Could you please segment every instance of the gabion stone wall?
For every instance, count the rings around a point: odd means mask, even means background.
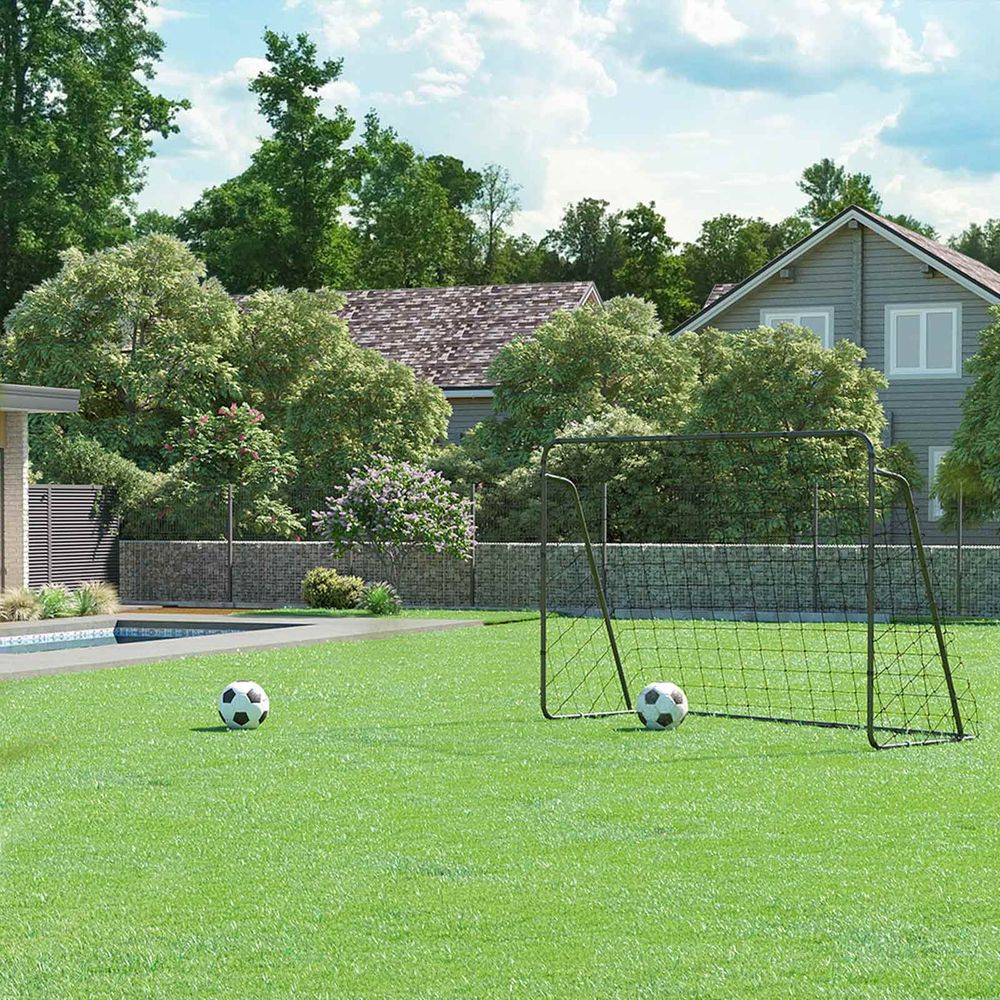
[[[616,609],[656,604],[679,611],[734,608],[763,611],[864,611],[864,551],[856,546],[820,546],[815,569],[811,546],[608,545],[607,590]],[[421,553],[404,570],[401,588],[407,605],[423,607],[537,608],[539,588],[539,549],[535,543],[485,543],[477,546],[475,564]],[[224,604],[229,599],[225,542],[124,541],[120,543],[121,597],[128,602]],[[385,573],[371,551],[359,549],[340,559],[331,558],[329,546],[315,542],[238,542],[234,544],[233,602],[245,606],[277,606],[301,602],[301,579],[309,569],[322,564],[372,581]],[[909,546],[878,548],[877,602],[880,609],[894,614],[926,614],[922,584]],[[980,546],[963,550],[962,613],[1000,618],[1000,547]],[[588,565],[580,545],[549,546],[549,605],[568,609],[594,603]],[[953,546],[931,546],[926,549],[942,610],[956,611],[956,553]]]
[[[123,601],[145,603],[223,604],[228,601],[227,543],[223,542],[153,541],[120,541],[120,591]],[[319,542],[235,542],[233,549],[233,603],[245,606],[276,606],[301,603],[301,582],[307,571],[318,566],[330,566],[345,574],[354,574],[370,581],[381,579],[385,571],[372,553],[361,548],[340,559],[332,558],[329,545]],[[419,553],[404,569],[400,586],[409,605],[421,607],[462,607],[470,604],[471,573],[468,563]]]

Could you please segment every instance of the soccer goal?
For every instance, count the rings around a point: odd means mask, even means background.
[[[863,433],[852,430],[559,439],[544,449],[541,481],[541,707],[546,718],[573,718],[631,713],[636,695],[649,682],[664,680],[682,685],[693,713],[864,730],[875,748],[962,740],[973,736],[976,706],[948,644],[937,598],[932,556],[954,558],[948,551],[930,555],[923,545],[909,485],[902,476],[877,466],[875,448]]]

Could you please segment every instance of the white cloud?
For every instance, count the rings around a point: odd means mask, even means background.
[[[155,3],[147,1],[141,5],[141,10],[145,14],[147,26],[152,30],[158,31],[166,24],[172,21],[184,19],[191,17],[191,13],[180,8],[170,7],[159,3]]]
[[[732,14],[724,0],[683,0],[680,13],[680,26],[687,33],[702,43],[710,46],[731,45],[747,34],[748,26]]]
[[[730,90],[750,89],[788,93],[815,93],[829,90],[847,80],[904,78],[934,73],[958,55],[958,48],[939,21],[923,20],[913,33],[904,25],[896,5],[882,0],[786,0],[782,4],[743,0],[640,0],[622,12],[622,54],[640,58],[643,66],[712,86]]]
[[[379,0],[309,0],[311,7],[320,19],[322,35],[327,45],[336,50],[351,49],[359,46],[364,34],[377,26],[382,20]],[[286,9],[299,7],[304,0],[285,0]]]
[[[390,46],[397,50],[417,49],[424,51],[436,61],[454,66],[466,74],[474,73],[482,63],[484,55],[476,34],[471,30],[462,15],[453,11],[431,11],[418,5],[405,11],[405,16],[416,21],[416,27],[411,34],[401,39],[390,40]]]

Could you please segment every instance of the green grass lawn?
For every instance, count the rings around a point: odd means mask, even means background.
[[[956,745],[875,753],[858,732],[693,717],[676,733],[646,733],[628,718],[545,723],[536,709],[537,622],[82,673],[0,684],[0,998],[374,997],[873,998],[888,1000],[995,998],[1000,992],[1000,793],[998,628],[956,626],[952,631],[980,705],[980,740]],[[262,682],[271,697],[272,718],[254,734],[219,731],[214,701],[226,682],[246,677]]]

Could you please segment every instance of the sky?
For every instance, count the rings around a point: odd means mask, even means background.
[[[309,32],[323,57],[343,58],[343,75],[323,92],[325,106],[343,105],[359,122],[370,108],[424,154],[448,153],[473,166],[501,162],[521,187],[516,227],[538,237],[558,222],[566,203],[588,196],[604,198],[616,209],[653,199],[674,239],[693,240],[703,219],[726,212],[778,221],[803,204],[795,183],[805,166],[825,156],[873,176],[889,212],[914,214],[947,236],[1000,213],[1000,64],[993,49],[1000,34],[1000,0],[404,0],[165,0],[148,14],[166,44],[155,82],[157,91],[192,103],[179,117],[180,133],[158,143],[139,206],[173,213],[195,201],[202,190],[242,171],[265,130],[246,83],[265,67],[262,31]]]

